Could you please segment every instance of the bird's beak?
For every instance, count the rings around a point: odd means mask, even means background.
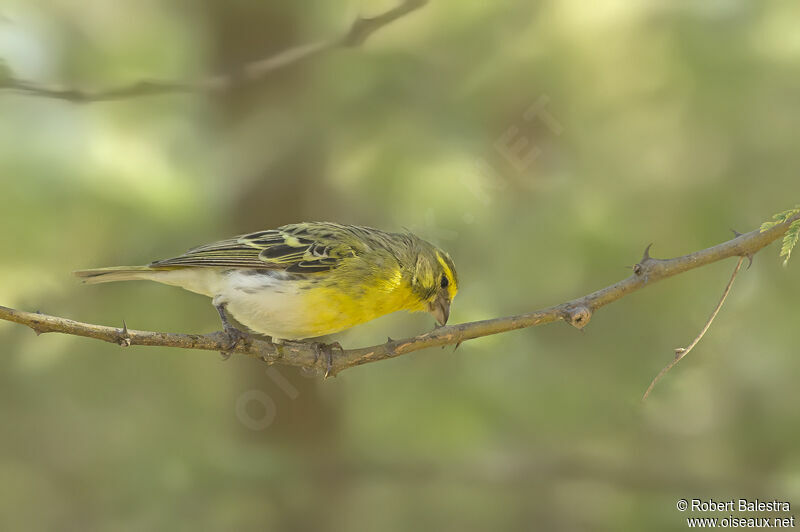
[[[451,302],[449,297],[444,291],[436,297],[437,298],[428,304],[428,312],[433,315],[439,324],[439,325],[444,326],[449,319],[450,307]]]

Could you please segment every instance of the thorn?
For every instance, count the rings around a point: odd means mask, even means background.
[[[651,259],[650,253],[650,250],[654,244],[650,243],[645,249],[641,260],[640,263],[643,263]]]
[[[387,337],[387,343],[391,343],[395,341],[390,337]]]
[[[730,229],[734,234],[736,238],[743,236],[743,234],[732,228]]]
[[[125,321],[123,318],[123,327],[117,340],[117,343],[122,347],[127,347],[131,346],[131,340],[127,326]]]
[[[453,350],[454,353],[460,346],[461,346],[463,342],[459,341],[455,346]]]
[[[744,255],[748,258],[748,263],[747,270],[749,270],[753,263],[754,255],[752,254],[746,254],[748,255]]]
[[[633,270],[634,274],[638,276],[642,275],[645,271],[644,264],[653,259],[652,258],[649,252],[654,243],[650,243],[644,250],[642,258],[639,263],[638,263],[633,266]],[[645,274],[645,284],[648,280],[648,278]]]

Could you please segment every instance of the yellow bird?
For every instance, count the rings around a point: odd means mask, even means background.
[[[194,248],[177,257],[153,262],[146,266],[127,266],[76,271],[76,275],[88,283],[135,280],[148,280],[176,286],[211,297],[233,347],[244,335],[227,321],[226,311],[251,331],[269,336],[273,341],[309,339],[338,332],[395,311],[428,311],[443,326],[448,320],[451,303],[458,290],[458,280],[454,263],[448,254],[410,232],[392,233],[371,228],[322,222],[285,225],[277,229],[256,232]]]

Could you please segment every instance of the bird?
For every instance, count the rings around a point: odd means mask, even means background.
[[[429,312],[441,327],[448,322],[451,304],[458,291],[458,278],[454,262],[448,253],[408,231],[399,233],[382,231],[375,228],[326,222],[305,222],[241,235],[193,248],[176,257],[154,261],[144,266],[125,266],[80,270],[73,273],[87,284],[147,279],[211,297],[229,341],[226,351],[230,351],[249,334],[229,323],[228,314],[250,332],[267,336],[271,342],[306,341],[333,334],[396,311]],[[331,352],[327,350],[330,373]]]

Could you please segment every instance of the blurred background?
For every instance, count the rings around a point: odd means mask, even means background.
[[[259,82],[216,95],[171,95],[83,105],[0,92],[0,304],[106,325],[180,332],[211,332],[220,326],[208,299],[166,286],[137,283],[82,286],[69,275],[73,269],[149,262],[215,239],[298,221],[326,220],[413,231],[450,251],[460,269],[461,289],[450,318],[455,323],[524,312],[570,299],[625,278],[650,241],[656,257],[671,257],[714,245],[799,202],[797,125],[800,120],[800,4],[792,1],[502,0],[492,2],[437,0],[380,30],[362,47],[340,49],[276,73]],[[346,371],[328,380],[237,356],[224,363],[216,353],[140,347],[123,350],[103,342],[52,334],[36,337],[28,328],[0,321],[0,525],[5,530],[469,530],[683,530],[687,515],[674,509],[678,498],[776,498],[800,505],[798,309],[800,263],[782,269],[774,244],[741,277],[706,339],[640,404],[640,397],[654,375],[697,334],[720,296],[736,261],[728,260],[654,285],[599,311],[583,334],[563,323],[470,341],[458,349],[430,350]],[[394,0],[348,0],[340,2],[0,0],[0,56],[16,78],[86,88],[116,86],[142,79],[191,79],[236,68],[286,48],[344,34],[356,17],[392,9]],[[339,336],[345,347],[364,346],[429,330],[434,320],[424,315],[392,315]]]

